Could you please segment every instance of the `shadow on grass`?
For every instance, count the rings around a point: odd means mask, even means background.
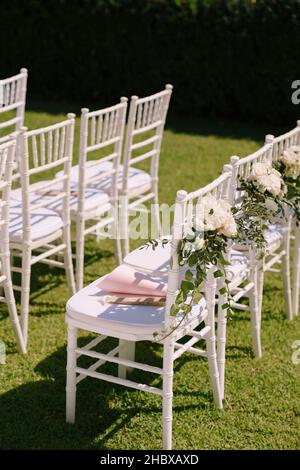
[[[0,449],[108,449],[106,442],[119,431],[130,425],[132,419],[140,417],[137,426],[142,424],[143,417],[153,414],[153,431],[160,442],[161,436],[161,409],[162,403],[160,397],[142,393],[106,382],[87,378],[77,387],[77,410],[76,423],[72,425],[65,423],[65,400],[66,348],[60,348],[37,365],[34,372],[40,376],[40,380],[24,384],[0,396],[1,431],[0,436]],[[209,404],[214,413],[214,408],[211,395],[195,391],[175,391],[175,395],[192,395],[197,396],[197,404],[175,405],[173,409],[174,413],[180,413],[190,409],[206,409]],[[157,364],[160,360],[156,344],[140,343],[137,349],[137,360],[147,357],[147,362]],[[154,383],[158,387],[158,379],[151,380],[151,375],[136,370],[131,377],[142,383]],[[116,365],[110,364],[103,367],[103,372],[116,374]],[[79,346],[87,343],[87,337],[78,339]],[[116,346],[116,340],[110,338],[110,348]],[[85,367],[89,365],[89,358],[82,358]],[[99,345],[98,350],[107,349],[107,346]]]

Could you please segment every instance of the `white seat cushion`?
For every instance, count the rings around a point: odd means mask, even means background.
[[[97,189],[90,188],[85,190],[85,212],[91,212],[101,214],[110,210],[111,206],[108,194],[102,191],[98,191]],[[46,191],[62,191],[62,184],[53,182],[53,183],[45,189],[45,193],[39,195],[39,190],[45,186],[45,184],[51,181],[45,181],[39,182],[30,185],[30,189],[33,190],[30,194],[30,201],[37,204],[46,198],[52,199],[54,195],[47,196]],[[74,189],[74,185],[71,186],[70,207],[71,215],[74,216],[77,214],[78,203],[77,192],[77,185]],[[11,201],[22,201],[22,193],[21,188],[11,191]],[[60,213],[62,210],[62,200],[59,200],[48,206],[50,209]]]
[[[171,247],[169,242],[164,246],[160,243],[154,251],[151,247],[139,248],[128,254],[124,259],[124,263],[129,265],[141,271],[154,273],[158,273],[162,276],[167,276],[169,268],[170,252]],[[248,275],[248,266],[249,262],[247,257],[243,253],[233,250],[231,252],[231,265],[226,268],[227,278],[233,282],[241,282]],[[170,236],[164,238],[170,239]],[[184,266],[183,271],[186,270]]]
[[[267,242],[267,250],[272,252],[273,251],[279,247],[281,243],[283,235],[283,230],[282,225],[278,224],[273,224],[269,226],[269,228],[265,231],[264,235]]]
[[[131,167],[130,166],[128,176],[128,189],[131,195],[137,195],[150,189],[151,185],[151,176],[146,172],[137,168]],[[113,168],[112,162],[103,162],[95,160],[87,162],[86,173],[86,178],[88,179],[109,171]],[[108,177],[99,182],[95,183],[95,185],[87,185],[91,187],[95,186],[99,190],[109,192],[112,184],[111,176]],[[78,185],[79,173],[79,166],[77,165],[72,167],[71,172],[71,182]],[[123,173],[123,165],[120,165],[118,176],[118,189],[122,189]],[[56,175],[61,177],[61,171]]]
[[[282,225],[278,224],[271,224],[268,229],[264,231],[264,236],[266,240],[266,248],[267,252],[271,253],[277,249],[280,245],[282,241],[283,235],[283,229]],[[239,251],[241,252],[245,251],[244,252],[248,251],[248,249],[247,245],[243,245],[238,243],[234,244],[234,248]]]
[[[124,258],[123,262],[139,270],[147,272],[152,272],[159,271],[160,274],[168,274],[169,264],[171,249],[170,242],[163,246],[160,241],[159,244],[154,251],[151,246],[147,246],[140,248],[136,249],[130,253]],[[171,236],[166,236],[165,239],[171,240]]]
[[[61,217],[59,217],[57,213],[48,209],[42,208],[31,212],[30,216],[31,232],[31,239],[36,240],[48,236],[62,228],[63,224]],[[9,218],[10,221],[9,226],[9,238],[11,242],[22,243],[23,239],[23,219],[22,204],[15,202],[11,204]]]
[[[105,303],[105,296],[109,294],[107,291],[101,290],[98,286],[100,278],[71,297],[67,303],[67,316],[72,319],[98,329],[101,328],[116,331],[116,337],[118,331],[124,334],[128,334],[152,337],[154,332],[163,328],[164,324],[165,307],[141,306],[129,306],[121,304],[111,304]],[[205,301],[203,298],[200,303],[194,307],[190,315],[195,316],[205,312]]]

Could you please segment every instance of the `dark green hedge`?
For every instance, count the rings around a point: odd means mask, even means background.
[[[286,122],[300,116],[300,107],[291,104],[291,82],[300,77],[300,0],[294,0],[117,0],[1,0],[0,13],[0,45],[1,77],[14,73],[21,65],[29,68],[29,95],[54,99],[75,100],[84,105],[93,101],[100,105],[114,102],[120,95],[145,94],[159,89],[167,82],[174,83],[173,111],[202,115],[213,114],[233,117]]]

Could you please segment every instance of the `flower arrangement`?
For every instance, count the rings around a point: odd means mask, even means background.
[[[239,177],[238,190],[244,192],[241,205],[235,208],[235,218],[238,228],[238,238],[240,243],[244,245],[251,245],[263,254],[266,246],[266,241],[264,236],[264,232],[273,221],[279,217],[284,217],[286,208],[290,203],[286,198],[287,188],[280,172],[276,169],[272,167],[271,163],[264,161],[253,164],[249,178]]]
[[[219,278],[224,276],[224,285],[220,288],[219,293],[227,297],[227,302],[221,306],[231,313],[230,300],[229,281],[226,277],[226,266],[230,265],[226,255],[227,247],[230,240],[248,247],[252,245],[263,256],[266,245],[264,233],[275,217],[284,217],[286,206],[291,204],[287,197],[287,187],[280,171],[272,166],[267,160],[253,164],[250,176],[246,178],[240,176],[237,190],[243,193],[240,204],[233,208],[227,202],[210,195],[203,197],[197,212],[178,245],[177,251],[179,265],[187,267],[174,303],[171,308],[170,315],[176,318],[181,311],[181,318],[162,339],[164,339],[180,326],[184,319],[203,296],[203,285],[209,267],[215,266],[214,277]],[[150,240],[147,245],[155,249],[159,242],[155,240]],[[168,238],[161,241],[163,246],[168,243]]]
[[[226,278],[226,266],[231,264],[226,258],[226,252],[228,241],[237,237],[237,226],[233,214],[232,208],[226,201],[218,199],[211,195],[203,196],[197,215],[193,217],[191,224],[186,230],[184,236],[178,245],[177,252],[179,265],[189,267],[186,271],[174,303],[171,308],[170,315],[176,317],[180,311],[182,315],[179,322],[167,332],[163,339],[164,339],[176,329],[180,326],[184,319],[191,311],[193,306],[198,304],[203,294],[203,284],[206,277],[207,269],[212,265],[216,267],[214,274],[214,278],[225,277],[225,287],[220,288],[220,294],[229,294],[228,286],[229,282]],[[155,249],[158,242],[151,239],[147,245]],[[225,309],[230,309],[230,304],[228,302],[222,306]],[[169,241],[165,239],[162,240],[163,246]]]
[[[290,204],[293,209],[294,214],[296,218],[296,223],[299,224],[300,222],[300,146],[292,146],[285,150],[284,150],[278,161],[276,165],[276,169],[280,172],[285,183],[287,188],[287,193],[286,197]]]
[[[225,284],[228,284],[226,277],[226,271],[225,267],[231,263],[226,259],[226,252],[228,241],[237,237],[237,226],[233,214],[231,206],[225,201],[221,199],[217,199],[213,196],[209,195],[202,198],[200,212],[194,218],[192,222],[192,226],[188,228],[184,237],[180,242],[178,246],[178,261],[181,266],[187,265],[189,268],[185,273],[185,278],[181,283],[180,289],[173,306],[171,310],[171,315],[176,316],[180,310],[186,315],[190,312],[194,304],[198,303],[202,295],[203,283],[206,277],[207,269],[212,265],[218,268],[213,274],[217,278],[225,275]],[[222,308],[229,308],[229,304],[225,304]]]
[[[287,149],[283,151],[283,153],[280,157],[279,163],[281,168],[281,171],[286,178],[290,178],[296,180],[300,175],[300,146],[292,146]]]
[[[248,182],[253,182],[253,184],[257,189],[261,193],[265,194],[267,198],[280,198],[285,195],[286,191],[286,187],[282,178],[281,173],[272,167],[271,163],[266,161],[253,164],[251,174],[248,178]]]

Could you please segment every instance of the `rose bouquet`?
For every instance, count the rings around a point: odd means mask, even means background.
[[[300,221],[300,146],[292,146],[283,151],[276,165],[277,170],[281,173],[287,188],[287,193],[286,198],[292,208],[298,224]]]

